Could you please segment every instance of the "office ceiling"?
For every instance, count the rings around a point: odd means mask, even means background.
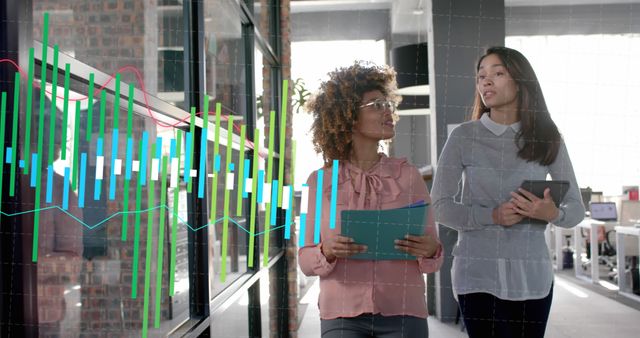
[[[434,0],[293,0],[291,3],[291,13],[314,12],[349,11],[358,10],[362,11],[388,9],[391,11],[391,31],[395,34],[420,34],[426,30],[427,15],[426,10],[429,2]],[[546,6],[587,5],[595,5],[628,4],[635,3],[640,4],[640,0],[505,0],[505,7]]]

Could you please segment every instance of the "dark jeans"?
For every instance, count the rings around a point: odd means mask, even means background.
[[[458,295],[459,304],[467,331],[470,338],[481,337],[526,337],[539,338],[544,337],[547,322],[552,301],[553,284],[550,291],[546,298],[521,301],[513,301],[503,300],[487,293],[474,293],[462,295]]]
[[[321,330],[323,338],[368,338],[372,337],[379,338],[383,338],[428,337],[428,328],[427,319],[411,316],[384,316],[377,314],[363,314],[356,317],[321,320]]]

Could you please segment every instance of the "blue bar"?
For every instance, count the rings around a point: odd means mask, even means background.
[[[300,248],[304,247],[305,243],[306,220],[306,215],[307,214],[301,214],[300,217],[300,227],[299,246]]]
[[[278,195],[278,180],[273,180],[271,186],[271,200],[270,207],[271,205],[270,224],[272,226],[276,224],[277,203]]]
[[[158,158],[160,160],[158,164],[158,171],[159,173],[161,172],[161,168],[162,150],[162,137],[157,137],[156,142],[156,158]]]
[[[6,150],[6,154],[5,163],[9,164],[10,162],[11,164],[12,154],[12,149],[11,147],[7,147]]]
[[[264,172],[263,170],[259,170],[258,172],[257,193],[257,203],[262,203],[263,199],[262,197],[263,195],[263,184],[264,184],[263,180],[264,176]]]
[[[85,192],[86,170],[87,158],[87,154],[82,152],[81,157],[80,178],[79,186],[78,203],[78,207],[80,208],[84,208]]]
[[[102,138],[98,138],[97,141],[97,145],[96,156],[103,156],[103,140]]]
[[[248,198],[248,191],[251,190],[251,187],[246,187],[247,180],[249,177],[250,166],[250,162],[249,158],[244,160],[243,186],[242,197],[244,198]]]
[[[170,142],[170,158],[174,158],[176,155],[176,141],[175,139],[171,139]]]
[[[214,170],[216,173],[220,171],[220,165],[221,158],[219,154],[218,153],[215,157]]]
[[[96,177],[94,187],[94,200],[98,200],[100,199],[101,191],[101,185],[102,179],[97,179]],[[96,156],[103,156],[103,140],[102,138],[98,138],[97,143],[97,151]],[[104,174],[104,170],[103,168],[103,172]]]
[[[331,199],[330,210],[330,229],[335,229],[336,210],[337,198],[338,175],[339,167],[339,160],[333,160],[332,175]]]
[[[112,144],[111,167],[110,183],[109,200],[115,200],[116,187],[115,162],[117,158],[118,148],[118,129],[113,129],[112,134]]]
[[[321,218],[322,210],[322,198],[323,184],[323,180],[324,170],[318,170],[317,178],[316,199],[315,221],[314,232],[314,244],[319,243],[320,239]]]
[[[207,175],[206,170],[206,160],[207,154],[206,150],[207,144],[207,139],[208,131],[206,127],[202,129],[201,139],[200,160],[198,176],[199,180],[198,194],[198,198],[204,198],[205,183],[205,179]]]
[[[184,155],[185,159],[184,170],[184,182],[187,183],[190,181],[190,170],[191,162],[190,164],[191,158],[190,154],[191,152],[191,145],[192,141],[190,135],[191,137],[191,132],[186,132],[186,137],[185,135],[186,143],[186,150]]]
[[[234,163],[230,163],[228,164],[229,170],[230,171],[234,171],[235,169],[235,165]]]
[[[125,180],[131,180],[132,170],[132,156],[133,142],[133,138],[129,138],[127,139],[126,160],[126,165]]]
[[[294,190],[292,186],[289,186],[289,190],[290,194],[289,199],[289,207],[286,211],[285,224],[285,229],[284,238],[288,240],[289,239],[290,239],[291,226],[291,222],[293,205],[293,192]]]
[[[31,172],[30,187],[36,187],[36,175],[37,161],[38,157],[37,153],[32,153],[32,157],[31,161],[32,165],[31,168]]]
[[[146,186],[146,164],[147,158],[148,138],[148,134],[145,130],[142,135],[142,154],[140,160],[140,168],[139,175],[141,186]]]
[[[62,206],[63,210],[68,210],[69,188],[69,183],[70,169],[69,167],[65,167],[64,172],[64,178],[63,199],[63,204]]]
[[[24,160],[19,160],[19,166],[20,168],[24,168],[25,165]]]
[[[47,170],[47,184],[46,199],[46,203],[52,203],[52,198],[53,178],[53,167],[52,165],[48,165]]]

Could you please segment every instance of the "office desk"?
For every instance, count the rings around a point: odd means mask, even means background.
[[[574,262],[575,277],[590,281],[595,284],[599,284],[599,264],[598,241],[598,234],[597,229],[600,225],[610,229],[620,225],[618,222],[607,222],[595,220],[588,218],[586,218],[574,228],[574,251],[576,256]],[[590,278],[583,275],[580,270],[582,267],[581,257],[582,245],[581,229],[585,229],[585,228],[590,230],[590,236],[591,274]]]
[[[618,293],[626,297],[640,302],[640,296],[634,294],[627,289],[625,271],[625,245],[624,236],[633,236],[637,237],[639,254],[640,254],[640,227],[628,226],[615,226],[616,235],[617,255],[618,279],[618,284],[619,288]]]

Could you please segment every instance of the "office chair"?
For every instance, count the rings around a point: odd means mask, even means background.
[[[598,264],[604,266],[609,269],[609,279],[612,279],[611,274],[616,268],[616,251],[613,244],[616,240],[610,240],[615,237],[615,230],[611,230],[605,231],[605,227],[598,227]],[[585,247],[587,255],[587,261],[582,263],[581,266],[585,272],[590,268],[592,263],[591,256],[591,247],[589,230],[585,235],[584,229],[581,229],[581,236],[583,241],[587,241]]]

